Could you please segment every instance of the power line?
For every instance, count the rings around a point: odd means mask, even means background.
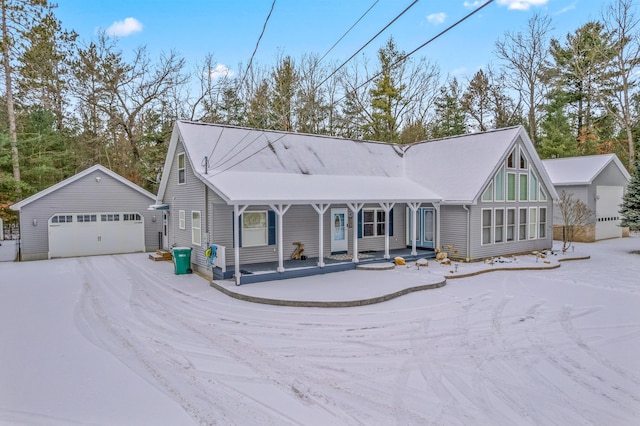
[[[253,59],[257,51],[260,41],[263,36],[266,29],[267,24],[273,11],[276,1],[277,0],[273,0],[270,10],[263,25],[263,27],[259,37],[257,41],[246,70],[244,75],[240,86],[242,86],[251,67]]]
[[[322,61],[336,46],[336,45],[340,43],[345,36],[368,14],[379,1],[380,0],[375,0],[374,2],[360,17],[338,40],[330,47],[318,61],[318,63]]]
[[[399,58],[388,67],[392,69],[424,47],[431,43],[457,26],[469,18],[494,1],[495,0],[488,0],[483,4],[439,33],[416,48],[409,53],[404,55]],[[352,91],[358,90],[359,89],[381,75],[383,71],[380,71],[361,84],[355,87]],[[330,105],[333,106],[344,99],[348,95],[344,95]]]
[[[345,65],[359,53],[391,25],[405,13],[416,4],[420,0],[414,0],[413,2],[391,21],[383,28],[352,55],[337,68],[328,76],[320,83],[314,88],[314,92],[315,91],[334,75]]]

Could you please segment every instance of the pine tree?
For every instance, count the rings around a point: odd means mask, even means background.
[[[640,230],[640,161],[635,161],[635,172],[633,177],[627,188],[627,190],[623,198],[623,203],[621,207],[620,213],[622,217],[621,224],[622,227],[628,227],[634,230]]]

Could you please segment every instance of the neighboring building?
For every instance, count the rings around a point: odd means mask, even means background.
[[[162,223],[158,212],[148,210],[149,203],[156,199],[154,195],[101,165],[96,165],[11,206],[12,210],[20,211],[20,260],[35,260],[51,258],[152,251],[158,249],[161,239]]]
[[[224,277],[236,276],[236,283],[247,282],[241,271],[242,265],[278,261],[278,274],[270,279],[291,276],[292,271],[285,270],[283,261],[293,249],[292,243],[303,242],[307,257],[318,258],[317,269],[326,268],[325,257],[332,253],[349,253],[354,264],[359,262],[358,253],[380,251],[388,259],[392,250],[411,248],[412,255],[420,248],[451,247],[449,256],[465,261],[550,248],[552,244],[552,206],[556,193],[524,129],[517,127],[407,145],[343,139],[334,137],[252,129],[183,121],[178,121],[173,129],[155,208],[164,210],[165,229],[163,247],[193,246],[193,269],[204,271],[208,267],[204,251],[211,243],[217,247],[216,271]]]
[[[543,163],[557,192],[565,191],[584,203],[594,213],[591,222],[581,228],[576,234],[575,240],[581,242],[592,242],[597,240],[627,236],[629,232],[628,228],[621,228],[619,211],[622,203],[624,193],[631,179],[630,175],[615,154],[598,155],[544,160]],[[559,210],[556,207],[553,220],[554,224],[554,239],[562,240],[564,222]]]

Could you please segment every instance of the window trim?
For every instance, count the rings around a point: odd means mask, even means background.
[[[362,230],[362,234],[361,238],[375,238],[382,237],[386,236],[386,213],[384,209],[380,208],[362,208],[362,222],[360,225]],[[365,235],[365,224],[372,224],[374,233],[373,235]],[[374,222],[365,222],[364,218],[366,212],[373,212]],[[377,219],[380,212],[384,215],[385,219],[381,221]],[[381,226],[385,229],[383,233],[378,233],[378,227]]]
[[[186,214],[185,210],[179,210],[179,219],[178,217],[179,225],[179,229],[182,230],[186,230]]]
[[[182,185],[186,184],[186,161],[185,154],[186,153],[182,152],[177,154],[177,159],[178,185]],[[180,166],[181,161],[182,162],[182,166]]]
[[[481,211],[481,245],[484,246],[493,244],[493,209],[489,208],[482,208]],[[488,217],[489,221],[489,225],[485,223],[485,213],[487,210],[489,213]],[[489,242],[485,241],[485,233],[488,229],[488,236]]]
[[[203,245],[202,244],[202,232],[201,234],[202,226],[202,218],[201,211],[191,211],[191,226],[192,240],[192,244],[199,246]],[[198,215],[198,227],[195,226],[196,222],[194,218],[195,213]],[[197,229],[197,233],[195,232]],[[195,238],[197,235],[197,239]]]

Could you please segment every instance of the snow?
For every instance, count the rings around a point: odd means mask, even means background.
[[[160,425],[217,424],[495,424],[602,424],[633,425],[640,416],[640,253],[640,236],[579,245],[567,256],[591,259],[561,262],[559,268],[533,271],[507,270],[448,280],[445,287],[411,293],[383,303],[351,308],[299,308],[256,304],[233,299],[214,289],[199,275],[174,275],[171,262],[150,262],[144,254],[137,254],[0,264],[0,424],[149,424]],[[399,268],[389,271],[359,271],[241,286],[242,291],[262,292],[270,283],[273,296],[284,296],[305,286],[306,295],[320,299],[356,284],[363,296],[376,295],[392,286],[410,285],[419,276],[451,273],[430,261],[428,268]],[[502,268],[515,263],[459,265],[460,274],[464,268]],[[522,256],[517,263],[532,262],[532,258]]]
[[[615,154],[598,155],[574,157],[551,159],[543,160],[542,162],[554,185],[580,185],[591,184],[594,179],[599,175],[610,162],[614,162],[622,175],[630,182],[631,177]]]

